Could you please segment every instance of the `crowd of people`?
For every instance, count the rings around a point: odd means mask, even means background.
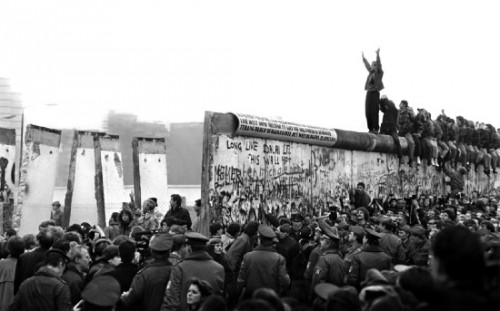
[[[393,139],[400,162],[403,165],[403,156],[399,136],[407,139],[409,160],[408,165],[413,166],[415,161],[418,169],[423,159],[429,165],[442,169],[445,162],[449,162],[452,168],[457,169],[458,164],[469,170],[474,166],[474,170],[478,172],[478,166],[483,165],[485,174],[489,176],[492,171],[495,175],[500,165],[500,129],[495,129],[494,125],[468,120],[459,115],[454,119],[446,115],[444,111],[433,120],[430,112],[423,108],[418,108],[416,113],[406,100],[401,101],[398,109],[393,101],[384,95],[380,96],[380,91],[385,88],[382,80],[384,73],[381,63],[378,49],[376,53],[376,60],[370,64],[363,55],[363,61],[369,73],[365,85],[366,94],[365,109],[368,129],[370,133],[390,135]],[[381,125],[379,121],[379,109],[383,114]]]
[[[403,156],[399,137],[405,137],[408,144],[409,165],[421,165],[421,158],[450,176],[451,193],[447,196],[416,195],[410,198],[398,198],[393,195],[373,200],[365,191],[365,186],[361,181],[350,195],[349,205],[329,203],[327,215],[305,214],[291,207],[291,215],[275,215],[260,209],[257,221],[221,223],[212,220],[208,236],[201,233],[201,200],[196,201],[193,220],[178,194],[171,195],[170,207],[165,216],[159,213],[156,198],[149,198],[137,207],[132,196],[119,213],[112,213],[105,229],[85,222],[64,227],[64,213],[59,202],[53,202],[50,220],[41,222],[38,233],[21,235],[9,228],[0,242],[0,310],[62,310],[223,311],[227,310],[291,311],[306,310],[347,311],[406,310],[432,311],[436,310],[497,310],[500,303],[500,246],[498,197],[464,193],[463,175],[483,164],[485,174],[495,173],[500,164],[500,134],[489,124],[475,123],[458,116],[455,120],[442,113],[434,121],[424,108],[415,113],[404,99],[397,108],[386,96],[381,96],[383,72],[378,49],[377,60],[370,65],[363,55],[363,60],[369,73],[366,83],[366,118],[370,133],[392,135],[401,165]],[[385,114],[379,128],[379,110]]]
[[[482,197],[477,193],[445,198],[424,195],[407,199],[388,196],[384,201],[372,200],[364,190],[364,183],[359,183],[347,207],[330,204],[328,216],[304,215],[294,210],[289,217],[264,213],[259,222],[221,224],[216,222],[211,224],[209,237],[196,231],[198,218],[192,221],[188,210],[182,207],[180,195],[172,195],[169,212],[159,220],[154,199],[147,199],[139,209],[131,202],[124,205],[120,213],[111,216],[108,226],[102,229],[87,223],[73,224],[64,229],[53,220],[41,222],[37,235],[28,234],[20,238],[14,230],[8,230],[1,245],[0,278],[0,310],[275,310],[496,310],[500,302],[500,237],[498,231],[500,213],[496,196]],[[195,210],[200,210],[202,202],[198,199]],[[60,206],[55,201],[54,210]]]

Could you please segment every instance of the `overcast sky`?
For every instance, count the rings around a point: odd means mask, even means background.
[[[486,122],[500,128],[499,108],[500,72],[500,3],[496,1],[243,1],[88,1],[0,1],[0,77],[9,79],[12,90],[19,93],[26,110],[27,122],[54,128],[71,127],[83,129],[100,127],[103,115],[108,109],[139,114],[141,120],[171,122],[203,121],[204,111],[249,113],[260,116],[279,116],[284,120],[325,127],[359,131],[366,131],[364,108],[366,70],[361,59],[362,50],[370,62],[375,56],[375,49],[380,48],[386,89],[381,92],[398,103],[406,98],[411,106],[429,110],[435,118],[443,108],[449,116],[462,115],[469,119]]]

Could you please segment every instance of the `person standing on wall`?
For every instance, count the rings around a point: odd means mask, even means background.
[[[365,107],[365,111],[369,133],[378,134],[379,128],[379,106],[380,92],[384,87],[382,80],[384,72],[383,72],[379,54],[380,49],[376,49],[376,61],[374,61],[370,64],[366,59],[362,51],[362,58],[366,68],[369,73],[365,85],[366,94]]]

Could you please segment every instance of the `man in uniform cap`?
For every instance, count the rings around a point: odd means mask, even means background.
[[[121,295],[119,306],[127,308],[135,307],[145,311],[159,310],[161,306],[167,285],[170,279],[172,268],[170,261],[168,260],[173,241],[172,235],[168,233],[161,233],[153,235],[149,242],[149,246],[153,260],[135,275],[129,291]]]
[[[17,311],[46,310],[70,310],[71,306],[71,300],[69,287],[61,278],[62,275],[69,261],[69,259],[64,252],[56,249],[52,249],[47,252],[45,256],[45,265],[40,268],[34,275],[26,280],[21,285],[9,310]]]
[[[339,286],[343,286],[344,284],[347,273],[346,265],[344,261],[341,257],[339,251],[340,238],[335,227],[330,227],[323,219],[319,219],[318,222],[324,233],[320,240],[320,249],[322,253],[315,268],[312,280],[312,290],[319,283],[324,282],[333,284]]]
[[[174,266],[161,307],[161,311],[174,310],[187,310],[187,304],[186,297],[192,278],[197,278],[206,281],[211,285],[214,294],[223,294],[225,274],[223,266],[213,260],[211,256],[207,253],[209,239],[201,233],[189,231],[185,233],[187,246],[186,249],[188,253],[184,259]]]
[[[349,271],[348,282],[351,285],[359,288],[361,283],[365,279],[368,269],[374,268],[380,271],[385,270],[389,270],[392,266],[391,257],[386,254],[379,246],[380,234],[369,228],[365,228],[365,235],[363,239],[363,246],[360,252],[352,257],[352,264]]]
[[[83,300],[79,304],[83,310],[113,310],[116,303],[120,300],[120,296],[121,290],[119,282],[114,278],[110,276],[103,275],[95,277],[84,289],[81,296]]]
[[[268,288],[272,289],[279,294],[284,293],[290,284],[290,278],[286,270],[286,265],[285,258],[276,251],[273,246],[273,240],[276,236],[275,232],[268,225],[260,225],[258,229],[258,236],[260,244],[251,252],[245,254],[237,280],[237,286],[240,293],[244,290],[244,297],[250,297],[256,289],[263,288]]]

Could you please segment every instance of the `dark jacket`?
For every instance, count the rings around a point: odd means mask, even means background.
[[[402,109],[401,109],[399,113],[399,119],[398,123],[399,127],[399,134],[400,136],[404,136],[407,134],[412,132],[413,124],[413,120],[415,116],[415,115],[412,108],[410,107],[406,107]]]
[[[138,266],[132,263],[121,263],[113,270],[109,272],[105,273],[105,274],[113,277],[119,281],[121,288],[121,292],[125,292],[129,290],[133,280],[135,276],[139,270]]]
[[[455,124],[448,126],[448,140],[451,141],[457,141],[458,137],[459,129],[457,125]]]
[[[370,205],[371,201],[371,197],[367,194],[365,190],[360,190],[356,189],[354,193],[354,202],[355,208],[363,207],[367,208]]]
[[[245,289],[247,294],[251,294],[257,289],[265,287],[273,289],[276,293],[280,294],[286,291],[290,283],[290,278],[286,271],[286,263],[284,257],[276,252],[276,250],[271,246],[261,246],[255,247],[254,251],[247,253],[244,257],[238,277],[237,282],[239,291]]]
[[[15,311],[19,310],[24,311],[45,311],[49,310],[54,311],[67,311],[71,310],[71,304],[70,291],[68,286],[62,279],[57,276],[55,272],[46,267],[42,267],[34,275],[22,283],[10,308],[11,311]]]
[[[173,268],[170,278],[170,284],[166,291],[164,299],[161,308],[162,311],[173,310],[187,310],[187,305],[186,298],[188,289],[192,278],[197,278],[208,282],[211,286],[214,294],[218,295],[222,295],[224,288],[224,280],[225,276],[223,266],[213,260],[206,251],[197,251],[189,254]]]
[[[478,130],[474,128],[469,128],[470,138],[470,143],[471,145],[479,147],[480,145],[480,135]]]
[[[305,272],[304,273],[304,278],[307,280],[311,280],[314,272],[315,267],[321,255],[320,247],[319,243],[311,252],[308,261]]]
[[[14,293],[16,293],[19,288],[20,284],[25,280],[34,275],[38,268],[44,263],[45,259],[45,253],[49,250],[39,247],[28,253],[23,253],[19,258],[16,267],[15,279],[14,284]]]
[[[394,103],[390,100],[386,98],[382,98],[380,101],[380,111],[384,112],[382,123],[380,129],[380,134],[390,134],[396,132],[399,124],[398,119],[399,111],[396,107]]]
[[[411,133],[414,134],[422,136],[422,133],[424,129],[424,125],[425,119],[424,112],[423,110],[419,110],[415,117],[413,119],[412,129]]]
[[[131,231],[132,227],[137,223],[132,212],[127,209],[125,209],[121,211],[119,216],[118,219],[119,231],[120,235],[124,235],[129,236]],[[122,219],[122,214],[127,214],[129,218],[129,222],[124,222]]]
[[[176,219],[176,223],[183,225],[183,224],[187,225],[187,229],[191,229],[192,223],[192,221],[188,210],[184,208],[180,207],[175,210],[171,208],[167,213],[165,217],[165,218],[172,217]]]
[[[368,70],[369,74],[366,81],[365,86],[365,90],[368,91],[380,91],[385,88],[384,87],[382,80],[384,73],[382,69],[382,67],[379,55],[377,54],[376,64],[374,70],[372,70],[370,65],[367,60],[363,56],[363,61],[367,70]]]
[[[449,129],[450,127],[447,122],[447,117],[443,115],[439,115],[436,121],[438,124],[442,132],[441,140],[444,141],[448,141],[449,139]]]
[[[81,299],[81,294],[83,290],[85,285],[85,281],[84,276],[73,264],[69,264],[61,279],[65,281],[68,285],[70,290],[71,300],[71,304],[74,305],[78,303]]]
[[[312,283],[312,287],[322,282],[330,283],[336,285],[340,287],[343,286],[348,272],[346,264],[342,259],[339,254],[338,250],[326,250],[319,259],[314,272]]]
[[[438,140],[442,140],[443,138],[444,133],[442,128],[439,122],[435,120],[433,120],[434,132],[434,137]]]
[[[380,247],[385,253],[391,257],[394,264],[403,264],[405,261],[405,255],[401,239],[392,233],[387,231],[380,233],[381,237],[380,242]]]
[[[365,280],[366,274],[369,269],[374,268],[380,271],[385,270],[390,270],[392,266],[391,262],[391,258],[378,246],[372,245],[365,245],[362,249],[358,254],[353,256],[352,260],[352,264],[349,272],[348,283],[351,285],[359,288],[360,284]]]
[[[478,131],[477,129],[479,136],[479,148],[484,148],[489,149],[490,141],[491,138],[490,133],[488,129],[479,129]]]
[[[243,232],[232,244],[227,253],[227,258],[229,263],[234,272],[238,273],[244,255],[249,252],[253,250],[254,238]]]
[[[136,307],[140,310],[145,311],[156,311],[160,310],[166,288],[170,278],[172,267],[171,263],[166,259],[164,260],[154,260],[149,264],[138,272],[133,279],[130,289],[127,295],[122,296],[120,300],[119,307]],[[127,269],[132,269],[129,265]]]
[[[491,149],[496,149],[500,148],[500,135],[498,133],[494,132],[492,133],[490,133],[490,141],[489,145]]]
[[[290,236],[288,236],[276,243],[276,249],[278,253],[282,255],[285,259],[286,263],[287,272],[291,278],[293,273],[292,268],[297,261],[300,253],[300,248],[298,243],[295,239]],[[292,279],[297,279],[296,277]]]
[[[427,120],[426,118],[423,122],[423,128],[422,135],[421,133],[422,138],[429,137],[434,137],[435,133],[434,124],[432,120]]]

